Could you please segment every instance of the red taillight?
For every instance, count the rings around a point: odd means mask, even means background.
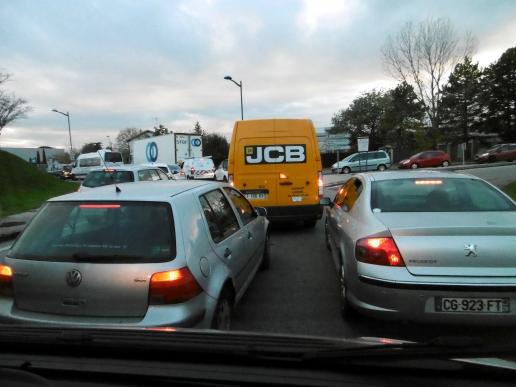
[[[81,204],[79,207],[83,209],[117,209],[121,207],[120,204]]]
[[[382,237],[380,238],[369,238],[361,239],[357,241],[355,253],[357,260],[366,263],[389,266],[395,266],[400,267],[405,266],[403,259],[392,237]]]
[[[188,268],[184,267],[184,268],[163,272],[159,272],[152,275],[150,282],[149,303],[152,304],[169,304],[185,302],[199,294],[202,290]]]
[[[318,171],[318,181],[319,195],[322,196],[323,194],[324,185],[323,180],[322,172],[320,171]]]

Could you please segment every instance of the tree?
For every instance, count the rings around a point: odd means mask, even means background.
[[[453,141],[459,139],[464,142],[468,141],[470,129],[480,125],[482,108],[481,100],[482,90],[482,71],[477,64],[472,63],[470,58],[466,57],[463,62],[456,65],[453,71],[450,75],[447,85],[443,88],[443,94],[440,109],[441,122],[444,135],[447,140]]]
[[[169,134],[169,132],[168,128],[167,128],[161,124],[158,124],[160,125],[156,127],[155,125],[154,130],[154,136],[158,136],[166,134]]]
[[[211,156],[216,166],[224,159],[228,158],[229,148],[228,142],[225,137],[216,133],[209,134],[205,134],[203,137],[203,154],[206,155]]]
[[[484,85],[484,93],[483,100],[486,106],[485,117],[485,127],[491,131],[498,132],[503,140],[508,142],[512,142],[516,141],[516,46],[505,51],[499,59],[485,70]]]
[[[47,159],[45,149],[44,147],[42,150],[42,164],[47,164]]]
[[[122,155],[124,162],[128,162],[130,153],[129,140],[133,138],[139,134],[142,133],[142,129],[136,128],[126,128],[121,130],[118,134],[116,138],[116,144],[118,149]]]
[[[193,131],[194,134],[201,135],[205,135],[205,133],[200,124],[199,121],[196,121]]]
[[[65,153],[55,155],[55,160],[58,162],[62,164],[68,164],[72,161],[71,160],[69,153]]]
[[[445,77],[461,59],[472,56],[476,45],[475,39],[468,33],[461,39],[448,19],[438,19],[430,19],[420,23],[416,26],[410,22],[406,23],[397,35],[388,37],[382,51],[384,64],[393,77],[401,81],[413,85],[419,100],[424,106],[427,118],[431,125],[433,133],[437,133],[439,126],[439,105],[441,101],[443,87],[446,81]]]
[[[26,100],[18,98],[13,94],[8,94],[5,90],[0,89],[0,135],[2,130],[2,129],[10,123],[18,119],[26,118],[26,114],[32,109],[27,104]],[[6,81],[10,78],[9,74],[0,73],[0,85]]]
[[[41,159],[40,154],[38,149],[36,152],[36,163],[37,165],[41,164]]]
[[[332,117],[332,126],[329,132],[333,134],[346,132],[350,134],[353,143],[355,143],[357,137],[366,135],[369,136],[370,146],[373,149],[379,146],[383,145],[382,133],[379,132],[380,127],[380,123],[386,108],[386,97],[384,92],[374,90],[363,94],[354,100],[348,108],[339,112]]]
[[[97,151],[102,149],[102,143],[100,142],[96,142],[92,143],[88,143],[84,144],[81,150],[81,154],[86,153],[88,153],[97,152]]]

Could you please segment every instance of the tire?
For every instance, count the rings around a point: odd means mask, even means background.
[[[414,162],[411,166],[411,169],[417,169],[418,167],[419,166],[415,163]]]
[[[265,243],[264,250],[261,263],[259,269],[262,270],[268,270],[270,267],[270,258],[271,254],[270,249],[270,241],[269,232],[267,231]]]
[[[385,165],[381,164],[377,167],[378,172],[379,171],[385,171],[387,169]]]
[[[450,162],[446,160],[442,162],[442,167],[448,167],[450,164]]]
[[[303,223],[304,227],[309,228],[314,228],[317,222],[317,220],[316,219],[312,219],[310,220],[305,220]]]
[[[350,321],[356,319],[357,313],[355,309],[351,305],[347,297],[347,289],[345,283],[345,277],[344,273],[342,259],[341,264],[339,275],[340,287],[340,293],[339,291],[340,299],[340,310],[342,318],[346,321]]]
[[[331,245],[329,237],[328,224],[326,220],[325,225],[325,244],[327,249],[331,252]]]
[[[225,287],[221,293],[218,300],[212,322],[211,327],[212,329],[221,330],[230,330],[231,326],[232,304],[232,300],[231,293]]]
[[[344,174],[348,174],[352,171],[351,170],[349,167],[346,167],[342,168],[341,172]]]

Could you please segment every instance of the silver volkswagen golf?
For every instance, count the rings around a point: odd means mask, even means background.
[[[371,316],[424,322],[515,323],[516,319],[516,205],[508,196],[483,180],[469,175],[432,171],[358,174],[341,187],[326,213],[326,242],[340,275],[341,293],[341,307],[344,317],[350,317],[357,310]]]
[[[212,182],[161,182],[150,184],[137,182],[104,187],[54,198],[46,203],[17,240],[0,266],[0,321],[10,323],[76,324],[154,327],[188,327],[229,329],[232,308],[241,298],[260,266],[265,269],[269,264],[268,223],[263,208],[253,208],[240,192],[231,187]]]

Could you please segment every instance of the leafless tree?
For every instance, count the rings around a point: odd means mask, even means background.
[[[123,157],[124,161],[128,161],[130,152],[129,145],[129,140],[141,133],[142,133],[142,129],[136,128],[125,128],[120,131],[116,138],[116,144],[118,149],[121,153]]]
[[[27,105],[26,100],[20,98],[16,98],[15,94],[10,94],[0,88],[0,135],[3,128],[16,119],[25,118],[27,113],[32,109]],[[0,85],[5,82],[10,78],[10,74],[0,73]]]
[[[396,79],[413,85],[419,100],[423,105],[428,119],[431,124],[434,134],[439,127],[439,104],[441,100],[442,90],[449,74],[455,66],[467,56],[471,57],[476,48],[476,39],[468,32],[461,37],[448,19],[429,19],[416,25],[411,22],[406,23],[396,35],[388,37],[382,49],[384,63],[389,73]]]

